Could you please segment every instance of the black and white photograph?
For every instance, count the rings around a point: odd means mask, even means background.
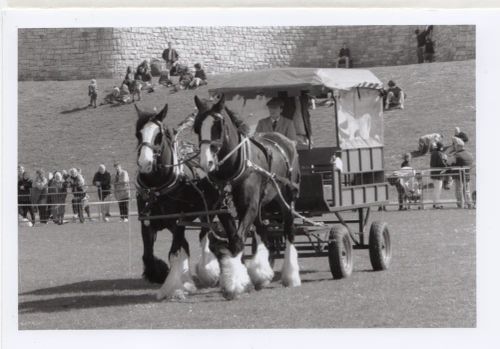
[[[51,24],[44,16],[32,23],[24,21],[9,28],[16,55],[11,58],[10,110],[17,114],[13,145],[4,140],[2,154],[12,151],[9,172],[17,165],[17,215],[8,231],[15,236],[3,241],[18,264],[9,266],[18,309],[10,325],[21,336],[36,330],[174,330],[387,329],[477,329],[478,321],[477,190],[484,196],[488,188],[478,182],[479,165],[493,159],[478,155],[478,91],[485,91],[476,74],[488,66],[478,66],[478,43],[482,39],[478,18],[460,20],[424,13],[398,20],[326,20],[317,13],[318,21],[272,20],[270,15],[254,20],[222,14],[198,22],[198,15],[180,14],[172,23],[134,19],[130,12],[105,23],[106,16]]]

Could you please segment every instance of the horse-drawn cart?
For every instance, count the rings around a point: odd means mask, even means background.
[[[214,96],[224,94],[227,106],[237,113],[248,124],[255,125],[260,118],[268,116],[265,102],[276,96],[284,101],[282,117],[290,119],[295,127],[301,174],[300,195],[294,209],[297,239],[294,243],[301,257],[328,256],[331,271],[335,279],[349,276],[353,269],[353,249],[368,249],[373,270],[383,270],[388,268],[391,258],[391,242],[388,227],[385,222],[374,222],[369,225],[371,207],[387,204],[388,198],[388,185],[384,177],[383,140],[383,109],[381,93],[382,84],[369,70],[345,69],[284,68],[236,73],[221,81],[209,92]],[[261,210],[269,238],[268,242],[271,258],[283,258],[285,243],[280,214],[270,204],[269,208]],[[254,240],[253,249],[257,248]]]

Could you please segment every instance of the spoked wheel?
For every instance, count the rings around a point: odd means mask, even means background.
[[[330,269],[334,279],[340,279],[349,277],[352,273],[353,269],[353,250],[349,234],[346,227],[340,225],[332,228],[330,232],[330,237],[328,247],[328,254]]]
[[[378,221],[372,223],[370,230],[369,237],[369,249],[370,259],[372,266],[375,271],[379,271],[388,269],[391,260],[392,254],[392,250],[390,236],[388,228],[387,223]]]

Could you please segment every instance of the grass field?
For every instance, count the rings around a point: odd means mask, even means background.
[[[414,210],[402,214],[397,212],[375,213],[372,218],[389,222],[393,243],[393,259],[389,271],[372,272],[367,251],[356,251],[354,257],[355,269],[351,278],[338,281],[332,280],[327,257],[300,259],[302,286],[298,288],[283,288],[276,279],[268,289],[243,295],[239,300],[227,302],[216,288],[202,289],[184,301],[156,302],[155,291],[158,287],[141,280],[142,264],[141,259],[142,245],[137,221],[133,221],[130,233],[127,224],[116,223],[54,226],[45,226],[35,229],[19,228],[19,329],[81,329],[216,328],[297,328],[364,327],[474,327],[476,322],[475,299],[475,211],[466,210],[420,211]],[[159,256],[166,258],[171,239],[170,234],[162,233],[157,240],[156,249]],[[199,257],[197,233],[188,234],[194,263]],[[276,261],[275,272],[280,269],[281,261]]]
[[[350,279],[333,282],[326,258],[300,259],[303,283],[301,288],[283,289],[276,280],[269,289],[248,294],[234,302],[224,301],[217,289],[201,290],[183,302],[155,302],[154,293],[157,287],[140,279],[142,246],[138,223],[133,219],[130,225],[115,222],[106,225],[94,223],[39,226],[34,228],[19,227],[19,329],[161,328],[398,327],[474,327],[476,322],[475,247],[475,210],[414,210],[407,212],[375,213],[372,218],[388,221],[394,246],[393,264],[387,272],[372,272],[367,251],[355,252],[355,272]],[[134,128],[136,113],[132,105],[109,106],[87,109],[86,81],[62,82],[19,82],[19,161],[30,171],[36,168],[54,169],[80,167],[85,177],[91,179],[100,162],[111,166],[114,160],[120,160],[132,176],[135,171],[135,147]],[[370,68],[382,81],[395,80],[409,95],[404,109],[385,113],[385,164],[387,170],[399,168],[402,153],[416,150],[418,137],[424,133],[437,132],[445,134],[449,143],[455,126],[460,126],[470,136],[469,147],[475,155],[475,61]],[[155,93],[145,95],[140,105],[145,108],[160,107],[169,102],[168,122],[174,126],[194,109],[193,95],[207,96],[206,88],[172,94],[160,86]],[[165,259],[170,245],[170,233],[159,234],[157,254]],[[416,158],[412,164],[417,168],[428,168],[429,156]],[[108,90],[120,81],[98,80],[101,91]],[[196,234],[189,235],[194,258],[199,257]],[[320,137],[323,130],[313,129]]]

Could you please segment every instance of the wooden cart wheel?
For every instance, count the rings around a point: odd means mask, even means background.
[[[330,269],[334,279],[340,279],[349,277],[352,273],[353,267],[353,251],[351,241],[346,227],[340,225],[332,228],[330,232],[330,237],[328,247],[328,254]]]
[[[387,223],[377,221],[372,223],[370,230],[369,237],[369,249],[370,259],[372,266],[375,271],[379,271],[388,269],[391,260],[392,254],[392,250],[390,236],[388,228]]]

